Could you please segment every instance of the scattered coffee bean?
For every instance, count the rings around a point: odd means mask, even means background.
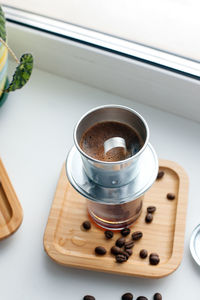
[[[160,293],[156,293],[155,295],[154,293],[154,298],[152,299],[157,300],[162,300],[162,295]]]
[[[84,296],[83,300],[95,300],[95,297],[94,297],[90,295],[85,295],[87,296]]]
[[[111,249],[111,253],[115,255],[121,254],[125,256],[126,256],[127,260],[129,257],[129,256],[133,253],[129,254],[130,253],[125,250],[121,250],[123,249],[115,246],[114,245]]]
[[[146,249],[142,249],[139,254],[142,259],[145,259],[148,255],[148,253]]]
[[[104,232],[106,239],[111,239],[113,236],[113,232],[109,230],[107,230]]]
[[[90,221],[84,221],[82,224],[82,225],[85,230],[89,230],[91,228],[91,224]]]
[[[151,223],[153,219],[153,215],[150,213],[148,213],[145,218],[145,222],[147,223]]]
[[[129,255],[127,251],[121,251],[120,254],[124,255],[128,261]]]
[[[157,175],[157,179],[161,179],[164,175],[165,174],[164,171],[159,171]]]
[[[99,246],[95,248],[95,253],[99,255],[105,255],[107,251],[106,250],[104,247],[100,246]]]
[[[127,260],[126,256],[122,254],[118,254],[117,256],[116,254],[116,262],[118,263],[122,263],[127,261]]]
[[[121,230],[121,234],[122,236],[126,236],[130,234],[130,229],[129,228],[125,228]]]
[[[125,242],[125,238],[124,237],[120,237],[122,238],[117,239],[116,244],[115,242],[116,246],[120,247],[120,248],[124,246]]]
[[[160,261],[159,255],[155,253],[151,253],[149,257],[149,261],[151,265],[157,265]]]
[[[133,294],[131,293],[125,293],[124,296],[123,294],[121,299],[124,300],[132,300],[133,298]]]
[[[138,231],[134,232],[132,235],[132,239],[134,240],[138,240],[142,238],[143,234],[142,232]]]
[[[147,300],[149,299],[144,296],[139,296],[139,298],[138,296],[136,300]]]
[[[154,206],[148,206],[147,208],[147,212],[150,213],[154,213],[156,211],[156,207]]]
[[[172,200],[176,199],[175,198],[175,195],[172,193],[168,193],[167,195],[167,199]]]
[[[130,256],[131,256],[133,252],[132,253],[132,249],[125,249],[125,250],[129,255]]]
[[[128,249],[132,249],[134,245],[134,241],[132,240],[128,241],[126,241],[124,245],[125,249],[127,250]]]
[[[121,253],[121,248],[117,247],[118,246],[113,246],[110,251],[111,251],[112,254],[116,255]]]

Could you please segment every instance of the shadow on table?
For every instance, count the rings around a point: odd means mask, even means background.
[[[191,266],[193,270],[196,274],[198,276],[200,276],[200,266],[196,263],[191,255],[190,254],[190,258]]]
[[[15,236],[16,235],[12,235],[4,239],[0,240],[0,253],[8,250],[6,249],[12,247],[11,244],[14,242]]]

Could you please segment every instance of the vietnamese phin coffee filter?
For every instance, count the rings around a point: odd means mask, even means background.
[[[139,217],[142,207],[142,201],[145,193],[152,185],[156,178],[158,170],[158,163],[157,156],[153,148],[149,142],[149,129],[147,124],[143,117],[137,112],[130,108],[118,105],[105,105],[91,110],[82,117],[77,124],[74,130],[74,145],[69,153],[66,162],[66,170],[69,181],[75,189],[87,199],[87,206],[89,214],[96,223],[102,227],[110,229],[121,229],[132,224]]]

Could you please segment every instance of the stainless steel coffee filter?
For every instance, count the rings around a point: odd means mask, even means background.
[[[141,155],[146,148],[149,138],[149,130],[146,122],[140,114],[133,110],[129,108],[123,106],[117,105],[106,105],[93,109],[83,116],[76,126],[74,132],[74,142],[76,147],[80,153],[83,162],[83,166],[86,173],[89,178],[94,182],[99,185],[106,187],[119,187],[127,184],[133,180],[137,175],[139,171],[140,159]],[[119,161],[114,162],[110,162],[100,161],[89,156],[81,149],[79,145],[82,136],[86,130],[97,123],[104,122],[106,121],[114,121],[123,123],[133,128],[143,141],[143,145],[141,149],[134,155],[126,159]]]
[[[68,178],[73,187],[81,194],[86,198],[98,203],[106,204],[110,205],[115,204],[122,204],[137,199],[143,195],[152,185],[157,177],[158,169],[158,161],[157,156],[152,146],[149,143],[142,155],[139,174],[129,183],[120,187],[113,187],[111,188],[102,186],[97,184],[89,178],[85,172],[83,164],[80,153],[77,150],[75,146],[73,146],[68,155],[66,162],[66,170]]]
[[[95,108],[83,116],[76,126],[74,132],[74,143],[75,143],[68,155],[66,162],[66,170],[69,181],[76,190],[87,199],[87,206],[89,214],[98,225],[104,228],[114,230],[118,230],[130,225],[138,218],[141,212],[143,198],[145,193],[152,185],[157,177],[158,169],[158,161],[157,156],[152,146],[148,143],[149,137],[149,130],[145,121],[138,113],[131,109],[123,106],[113,105],[106,105],[106,106]],[[143,141],[141,149],[135,154],[123,160],[111,162],[98,160],[89,156],[80,148],[79,144],[84,133],[95,124],[106,121],[119,122],[127,125],[133,128]],[[127,154],[126,143],[122,137],[113,137],[104,142],[104,153],[120,147],[124,152],[124,158]]]

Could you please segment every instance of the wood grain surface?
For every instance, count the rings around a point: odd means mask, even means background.
[[[0,160],[0,240],[5,238],[9,236],[17,230],[21,223],[23,218],[23,212],[21,206],[14,190],[4,167],[1,158]]]
[[[142,213],[138,220],[130,227],[132,232],[139,230],[143,232],[143,238],[136,243],[133,249],[133,254],[128,261],[122,264],[115,263],[115,259],[110,253],[110,249],[120,235],[120,232],[114,232],[114,238],[110,240],[106,240],[104,236],[104,230],[92,223],[92,228],[88,231],[84,231],[81,226],[82,222],[88,219],[87,208],[87,200],[73,189],[67,179],[65,171],[65,166],[63,166],[52,205],[44,236],[44,247],[46,252],[54,261],[63,265],[100,271],[150,278],[158,278],[166,276],[175,271],[181,262],[183,251],[188,192],[188,178],[184,170],[174,162],[163,160],[159,160],[160,167],[165,173],[163,178],[155,182],[151,188],[145,195],[143,204]],[[150,265],[148,259],[141,259],[139,256],[139,251],[144,248],[150,253],[155,252],[159,254],[160,258],[160,263],[156,266]],[[150,205],[154,205],[158,208],[154,214],[153,222],[149,224],[145,223],[146,208]],[[94,248],[99,245],[104,246],[107,250],[107,254],[102,257],[95,255]],[[168,200],[166,196],[168,192],[176,194],[175,200]],[[131,238],[127,236],[127,240]]]

